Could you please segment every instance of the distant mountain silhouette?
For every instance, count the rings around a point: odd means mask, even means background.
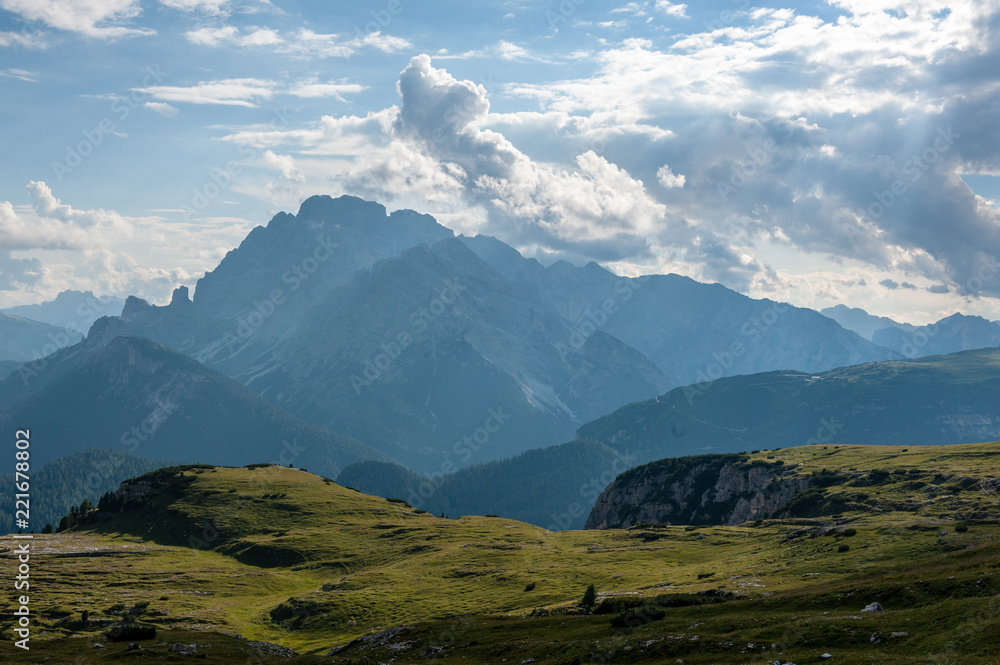
[[[946,354],[962,351],[1000,346],[1000,324],[977,316],[954,314],[930,325],[905,330],[891,327],[876,331],[874,335],[875,342],[893,350],[903,356],[912,358],[924,356]]]
[[[578,436],[599,441],[623,454],[635,456],[644,461],[702,453],[723,453],[820,443],[833,444],[910,445],[967,443],[1000,440],[1000,403],[995,399],[1000,382],[1000,349],[985,349],[942,356],[858,365],[816,374],[781,371],[725,378],[702,385],[683,386],[659,397],[625,407],[581,427]]]
[[[911,331],[915,329],[913,325],[896,321],[890,318],[872,315],[860,308],[852,308],[840,304],[835,306],[822,309],[820,313],[836,321],[842,326],[857,333],[866,340],[873,341],[874,332],[887,328],[896,328],[907,331]]]
[[[31,361],[46,356],[58,349],[77,342],[83,337],[81,333],[15,315],[0,313],[0,361],[11,361],[20,362]]]
[[[363,460],[390,460],[387,456],[358,442],[296,419],[275,408],[241,384],[153,341],[127,335],[127,324],[120,318],[105,317],[96,321],[85,340],[45,358],[46,362],[25,378],[16,373],[0,381],[0,424],[30,423],[33,440],[46,442],[32,448],[32,462],[37,465],[90,448],[121,450],[148,458],[225,464],[276,462],[310,468],[333,477],[346,465]]]
[[[128,299],[122,313],[134,334],[156,340],[242,382],[274,404],[299,417],[365,441],[419,471],[432,472],[487,461],[569,440],[580,425],[634,401],[649,398],[679,384],[775,369],[818,370],[897,357],[814,311],[766,300],[754,300],[716,284],[702,284],[678,275],[623,279],[592,263],[579,268],[562,261],[546,267],[492,237],[459,238],[428,216],[409,211],[386,212],[384,206],[355,198],[318,196],[304,201],[297,215],[278,213],[266,227],[258,227],[189,293],[180,287],[167,307],[156,307],[135,298]]]

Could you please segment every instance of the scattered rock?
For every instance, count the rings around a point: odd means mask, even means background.
[[[101,649],[105,648],[103,644],[98,643],[94,643],[92,647],[92,648],[97,649]]]
[[[195,654],[197,650],[195,644],[186,645],[181,643],[175,643],[170,647],[169,651],[181,654],[183,656],[190,656]]]
[[[870,643],[874,645],[882,642],[882,635],[878,632],[874,632],[870,639]]]
[[[893,638],[897,638],[908,637],[909,634],[906,632],[892,632],[890,636]]]
[[[820,658],[824,659],[828,659],[833,657],[832,654],[828,653],[825,653],[821,655]]]
[[[865,607],[862,611],[872,613],[882,613],[884,610],[881,604],[877,602],[873,602]]]
[[[137,650],[141,649],[141,645],[136,642],[130,642],[128,646],[128,650],[131,651]]]
[[[362,636],[345,645],[331,649],[326,655],[334,655],[349,648],[358,646],[391,648],[391,646],[401,634],[413,627],[409,625],[391,628],[372,634]],[[438,649],[443,650],[443,647],[428,647],[428,649]],[[428,654],[432,653],[428,650]]]
[[[261,641],[252,641],[248,640],[247,645],[257,654],[261,656],[270,655],[288,658],[294,657],[298,654],[291,649],[280,645]]]

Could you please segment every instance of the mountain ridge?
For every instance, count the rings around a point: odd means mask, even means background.
[[[634,454],[646,461],[696,452],[729,453],[776,446],[784,447],[814,442],[848,444],[958,444],[1000,438],[1000,409],[990,397],[1000,382],[1000,349],[981,349],[940,356],[857,365],[818,373],[781,371],[734,377],[681,387],[646,402],[633,404],[579,428],[578,437],[596,439],[623,453]]]
[[[366,459],[391,459],[359,442],[303,422],[277,410],[241,384],[155,342],[126,334],[128,326],[122,318],[105,317],[96,321],[87,338],[48,357],[46,364],[25,380],[16,373],[0,381],[0,423],[30,422],[37,437],[49,440],[49,445],[33,450],[32,459],[37,465],[88,448],[115,448],[153,458],[200,461],[256,462],[282,459],[283,463],[309,464],[334,476],[343,465]],[[60,418],[49,418],[53,404],[64,405]]]

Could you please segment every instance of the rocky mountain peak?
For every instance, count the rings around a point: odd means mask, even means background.
[[[327,195],[317,195],[304,200],[296,217],[300,221],[333,222],[339,224],[363,223],[372,220],[382,221],[388,217],[386,208],[381,204],[352,196],[344,195],[335,199]]]
[[[115,338],[128,334],[129,331],[127,322],[121,317],[101,317],[94,322],[87,335],[85,342],[88,348],[95,349],[104,347]]]

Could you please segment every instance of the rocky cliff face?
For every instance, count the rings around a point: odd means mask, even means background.
[[[601,493],[586,523],[587,529],[626,528],[638,523],[703,524],[735,525],[760,518],[769,517],[792,499],[796,493],[809,487],[810,478],[796,474],[780,463],[747,462],[747,455],[713,455],[663,460],[639,467],[621,475]]]

